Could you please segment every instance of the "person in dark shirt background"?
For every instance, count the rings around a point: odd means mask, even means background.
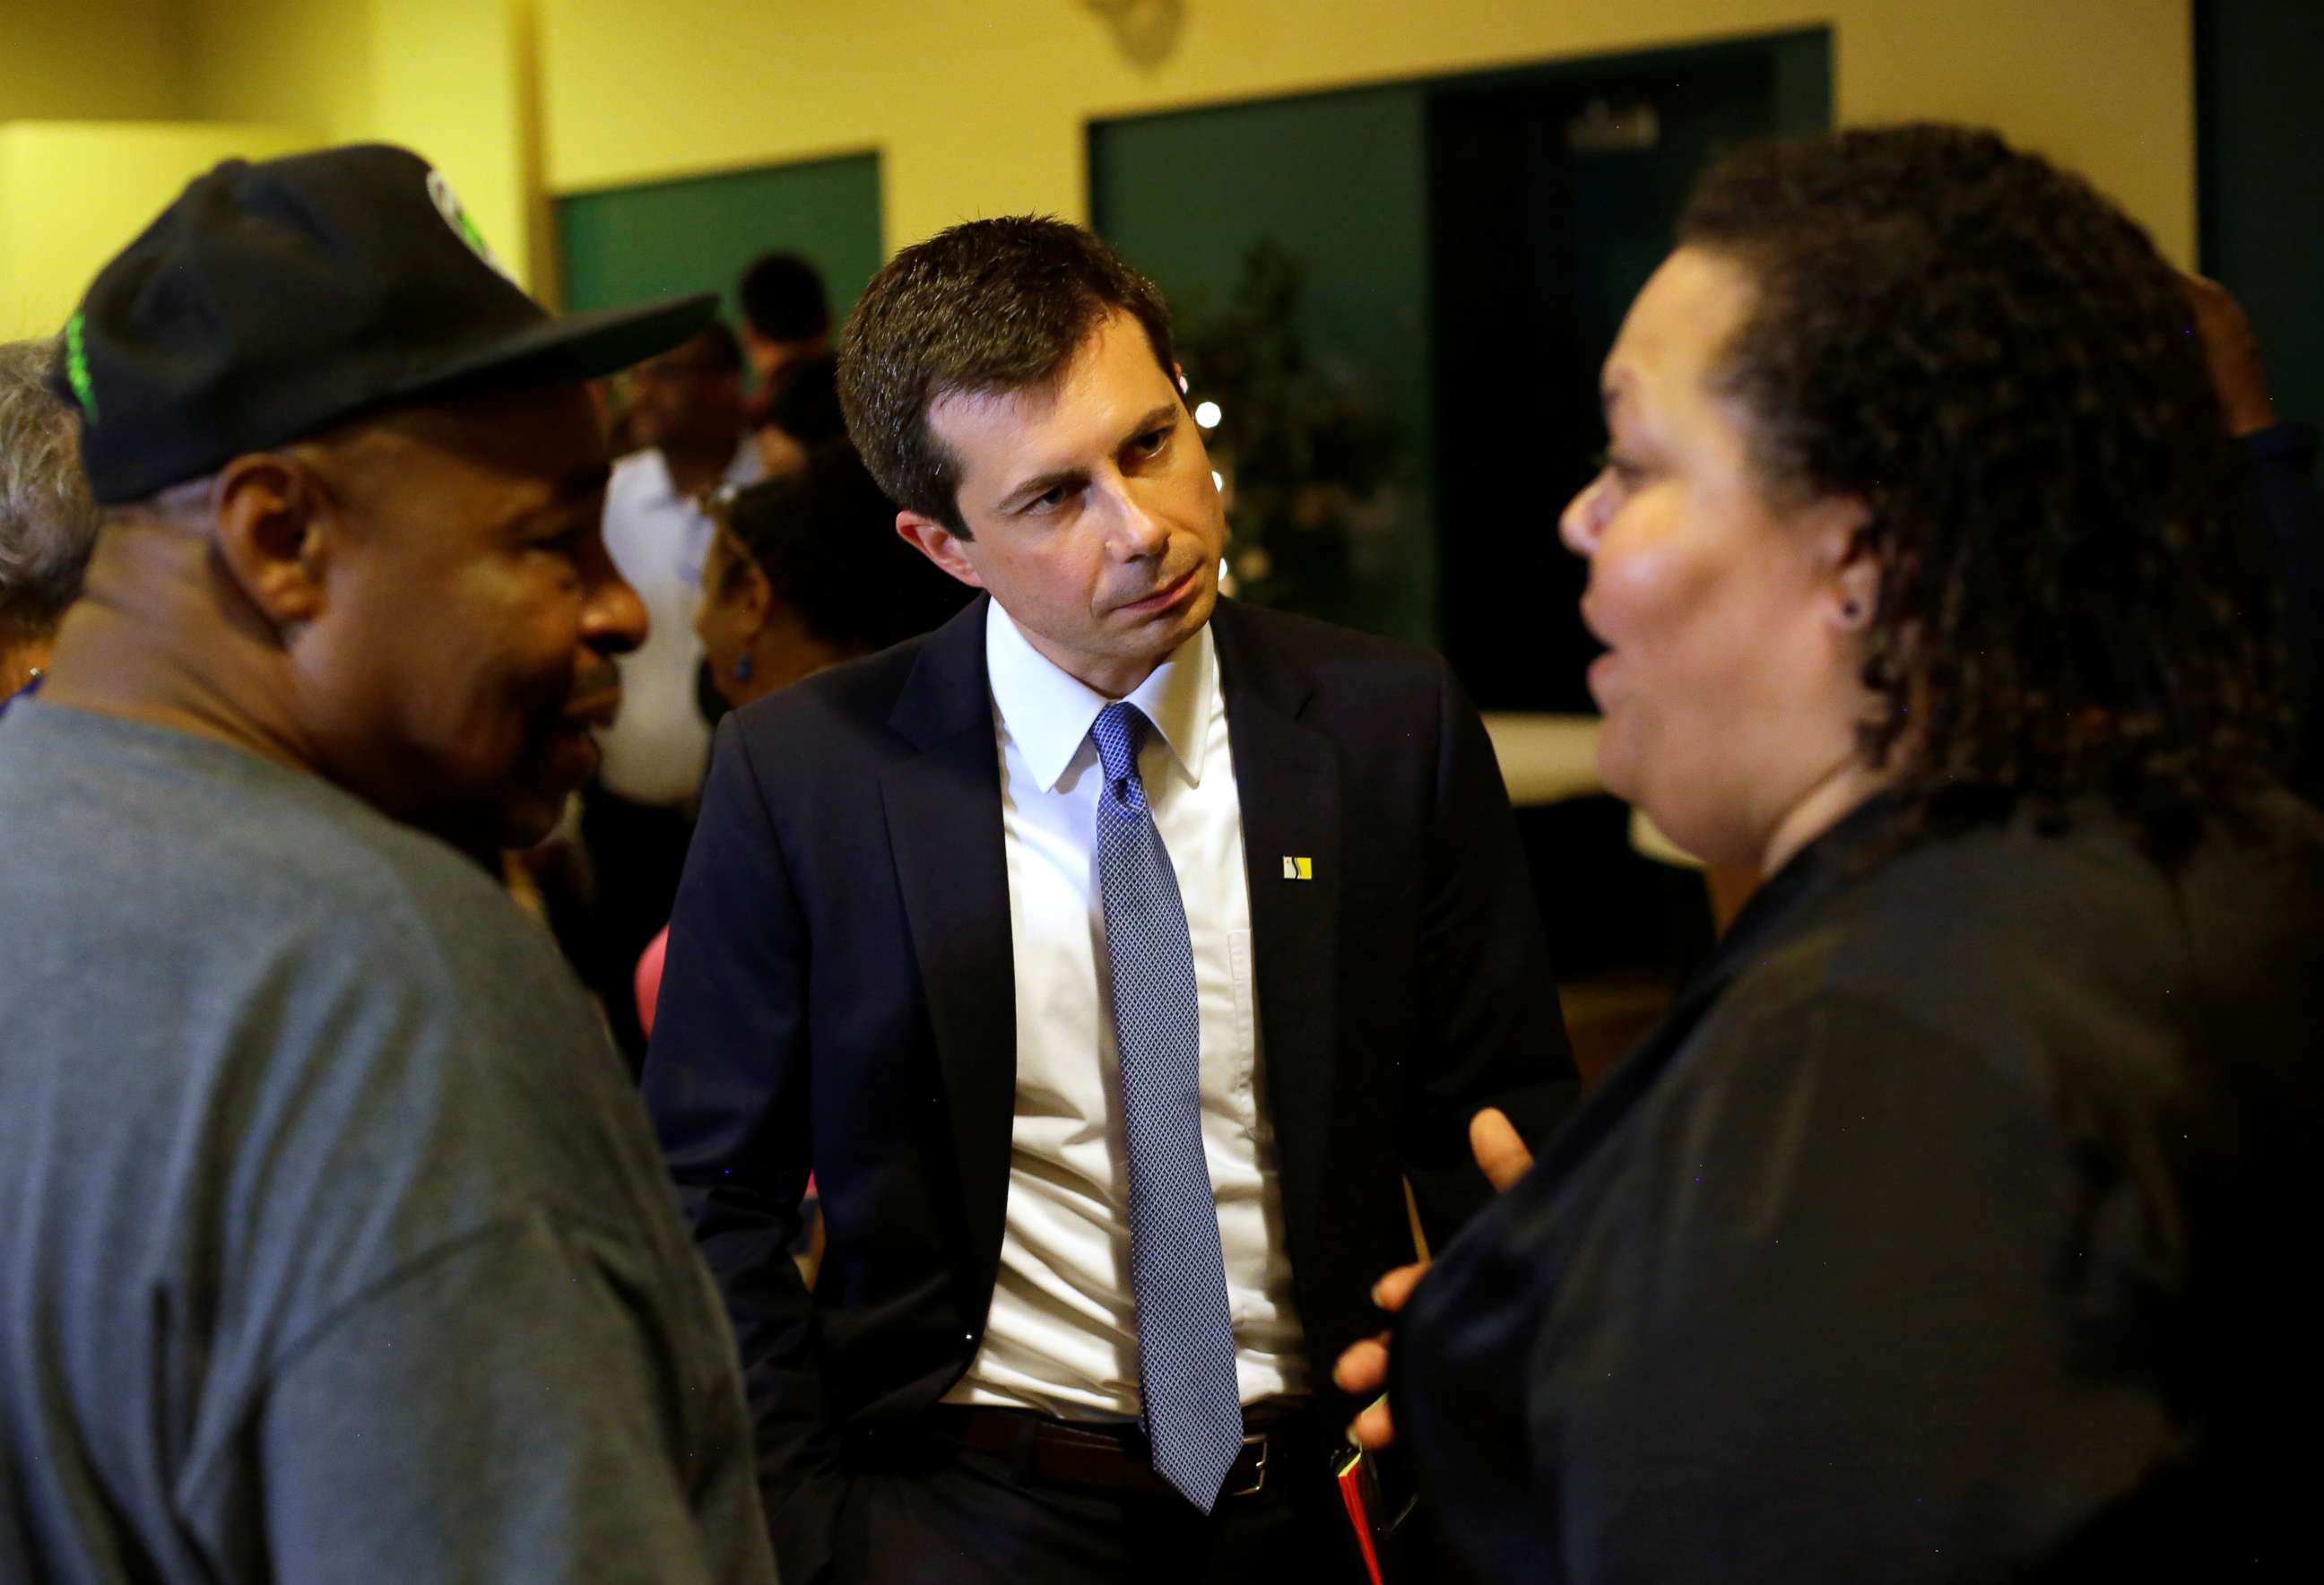
[[[831,354],[833,327],[827,291],[818,268],[801,253],[775,250],[757,257],[741,277],[736,291],[742,315],[742,345],[756,386],[745,412],[746,425],[754,430],[770,420],[772,409],[801,363]]]

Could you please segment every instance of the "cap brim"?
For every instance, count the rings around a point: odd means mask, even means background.
[[[392,401],[565,380],[588,380],[609,375],[684,344],[712,321],[719,300],[715,294],[704,294],[640,308],[608,309],[557,318],[493,346],[429,370],[425,375],[393,391]]]

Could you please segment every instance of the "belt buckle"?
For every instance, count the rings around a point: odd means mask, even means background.
[[[1248,1486],[1229,1490],[1224,1495],[1231,1497],[1237,1497],[1259,1495],[1265,1485],[1269,1454],[1268,1439],[1265,1433],[1247,1434],[1242,1440],[1243,1446],[1259,1445],[1259,1454],[1257,1468]]]

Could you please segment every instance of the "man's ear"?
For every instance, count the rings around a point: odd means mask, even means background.
[[[899,535],[951,576],[972,587],[982,588],[985,585],[965,554],[961,539],[953,530],[938,521],[909,511],[899,511],[895,521]]]
[[[217,550],[230,576],[256,612],[279,631],[310,621],[320,613],[324,601],[324,572],[328,558],[327,507],[318,480],[293,456],[261,452],[237,457],[220,469],[213,486]]]

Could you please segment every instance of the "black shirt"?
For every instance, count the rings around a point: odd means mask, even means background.
[[[1444,1524],[1489,1578],[1571,1581],[2062,1578],[2171,1559],[2267,1577],[2285,1562],[2283,1528],[2311,1500],[2315,1459],[2289,1455],[2318,1424],[2318,1350],[2303,1291],[2313,1261],[2324,984],[2324,820],[2274,794],[2236,831],[2216,822],[2184,863],[2165,870],[2103,815],[2045,836],[2029,817],[1925,844],[1864,872],[1858,862],[1891,816],[1881,802],[1858,810],[1762,889],[1702,981],[1592,1095],[1526,1178],[1450,1245],[1409,1305],[1392,1350],[1397,1429]]]

